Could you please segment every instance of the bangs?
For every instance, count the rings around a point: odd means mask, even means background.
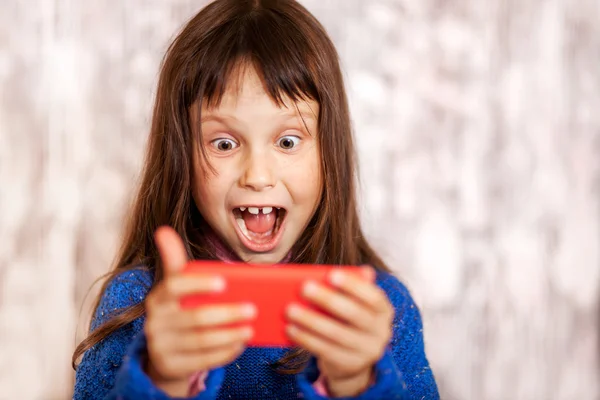
[[[199,49],[190,69],[185,92],[189,95],[186,102],[188,107],[198,100],[203,100],[209,108],[218,107],[224,94],[228,88],[241,88],[241,81],[247,68],[253,68],[262,80],[267,93],[278,106],[283,106],[286,99],[296,102],[303,100],[313,100],[320,103],[320,92],[317,85],[317,67],[318,51],[312,46],[307,36],[295,22],[286,16],[267,9],[261,9],[228,22],[214,28],[212,32],[207,32],[203,43],[198,43],[194,46]]]

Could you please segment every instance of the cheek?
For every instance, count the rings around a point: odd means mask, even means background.
[[[197,192],[199,196],[199,200],[204,203],[204,208],[207,208],[208,205],[213,206],[219,204],[223,204],[225,199],[226,191],[222,181],[212,174],[209,174],[205,177],[197,180]]]
[[[206,179],[201,175],[195,177],[194,181],[194,185],[193,192],[194,200],[198,209],[205,219],[210,220],[210,215],[207,214],[207,211],[211,209],[210,204],[211,195],[208,189]]]
[[[194,186],[193,190],[194,194],[194,199],[198,208],[206,219],[210,221],[213,220],[218,209],[217,205],[223,203],[224,199],[224,193],[220,179],[213,173],[211,171],[205,172],[205,170],[196,165],[195,170]]]
[[[323,180],[321,171],[320,156],[316,149],[305,157],[294,167],[289,169],[287,176],[288,187],[292,188],[295,201],[300,205],[309,206],[313,212],[321,197],[322,191],[322,184]]]

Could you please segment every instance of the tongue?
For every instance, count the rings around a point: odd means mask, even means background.
[[[274,228],[276,220],[275,210],[268,214],[263,214],[262,210],[256,215],[250,213],[246,210],[247,211],[242,212],[242,216],[245,222],[247,230],[256,233],[264,233]]]

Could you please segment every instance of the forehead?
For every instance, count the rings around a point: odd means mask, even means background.
[[[232,113],[238,110],[262,108],[260,109],[268,109],[274,112],[292,112],[310,116],[317,120],[319,112],[319,103],[311,99],[299,99],[295,101],[282,92],[280,101],[272,97],[268,92],[265,83],[252,65],[248,64],[244,64],[235,68],[230,75],[225,87],[222,97],[214,104],[209,104],[205,99],[202,103],[202,114],[225,113]]]

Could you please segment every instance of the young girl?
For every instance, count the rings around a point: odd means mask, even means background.
[[[348,107],[337,54],[323,27],[301,5],[292,0],[217,0],[202,10],[186,26],[168,50],[162,66],[142,182],[129,221],[116,267],[104,285],[95,309],[89,335],[74,352],[73,363],[84,355],[77,369],[74,399],[165,399],[173,397],[203,399],[313,399],[336,398],[377,399],[439,399],[436,385],[425,355],[420,314],[407,289],[396,279],[367,243],[360,228],[355,197],[355,160]],[[330,276],[333,289],[309,281],[303,293],[307,300],[331,313],[328,317],[295,304],[288,309],[288,334],[298,348],[245,348],[252,331],[239,322],[252,320],[257,311],[249,303],[181,310],[177,302],[182,295],[221,290],[224,284],[215,276],[185,276],[179,272],[189,259],[218,259],[228,262],[372,265],[364,273],[376,275],[374,285],[337,271]]]

